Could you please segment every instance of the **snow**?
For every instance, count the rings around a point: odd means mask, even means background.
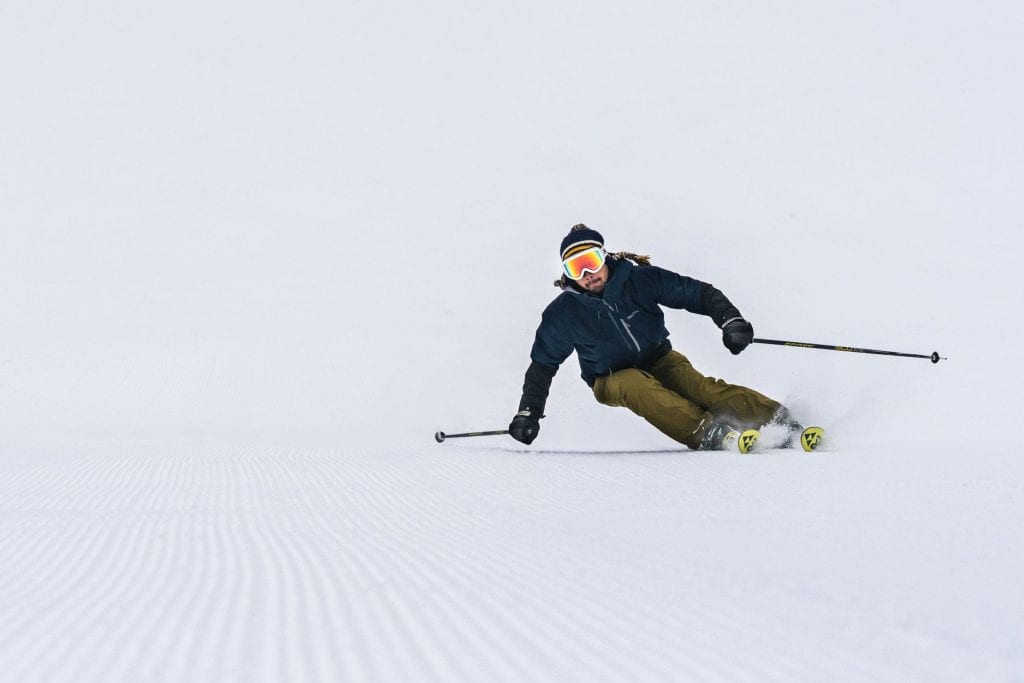
[[[1023,14],[1014,3],[631,3],[300,2],[57,5],[13,0],[0,24],[0,450],[0,679],[7,680],[1016,680],[1024,677],[1024,465],[1014,445],[1024,371],[1018,361],[1023,150],[1021,88]],[[765,337],[946,355],[942,363],[760,345],[731,357],[710,320],[670,310],[673,343],[705,373],[755,387],[830,430],[825,452],[690,453],[626,411],[597,405],[571,358],[556,377],[538,442],[527,448],[504,436],[434,442],[433,433],[503,429],[515,410],[539,313],[556,292],[557,242],[576,221],[603,231],[610,247],[653,255],[655,263],[717,284]]]

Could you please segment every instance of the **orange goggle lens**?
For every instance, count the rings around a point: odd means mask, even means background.
[[[590,272],[595,273],[601,269],[605,262],[605,256],[603,250],[599,247],[593,247],[569,257],[563,261],[563,268],[566,275],[573,280],[580,280],[586,272]]]

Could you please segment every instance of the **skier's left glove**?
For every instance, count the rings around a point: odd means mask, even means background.
[[[754,334],[752,326],[749,322],[742,318],[733,318],[725,323],[722,328],[723,334],[723,343],[730,351],[733,355],[737,355],[747,347],[752,342]]]

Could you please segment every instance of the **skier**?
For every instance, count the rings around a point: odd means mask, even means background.
[[[712,285],[650,264],[649,257],[626,252],[606,253],[602,234],[579,223],[565,236],[560,245],[563,273],[555,285],[563,290],[546,308],[536,333],[519,408],[509,427],[510,436],[527,445],[537,438],[552,380],[562,362],[576,350],[584,381],[592,388],[595,398],[602,404],[629,408],[665,434],[692,449],[711,450],[730,448],[741,431],[771,423],[783,426],[787,444],[801,430],[780,403],[754,390],[700,374],[685,356],[671,348],[661,305],[709,316],[722,331],[723,344],[735,355],[741,352],[753,341],[753,328],[721,291]]]

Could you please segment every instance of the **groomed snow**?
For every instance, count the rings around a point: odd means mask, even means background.
[[[1023,16],[1014,3],[617,3],[309,2],[292,6],[226,0],[131,6],[106,0],[66,6],[16,0],[0,10],[0,599],[0,679],[13,681],[268,680],[1016,680],[1024,678],[1024,461],[1015,445],[1024,370],[1018,360],[1023,141],[1020,123]],[[655,263],[717,284],[765,337],[946,355],[943,363],[759,345],[731,357],[709,319],[669,310],[673,343],[707,374],[756,387],[830,430],[822,452],[690,453],[627,412],[597,405],[571,359],[556,377],[539,439],[528,448],[502,436],[434,443],[433,433],[504,428],[515,410],[539,313],[556,292],[557,242],[580,220],[605,233],[609,247],[653,255]]]

